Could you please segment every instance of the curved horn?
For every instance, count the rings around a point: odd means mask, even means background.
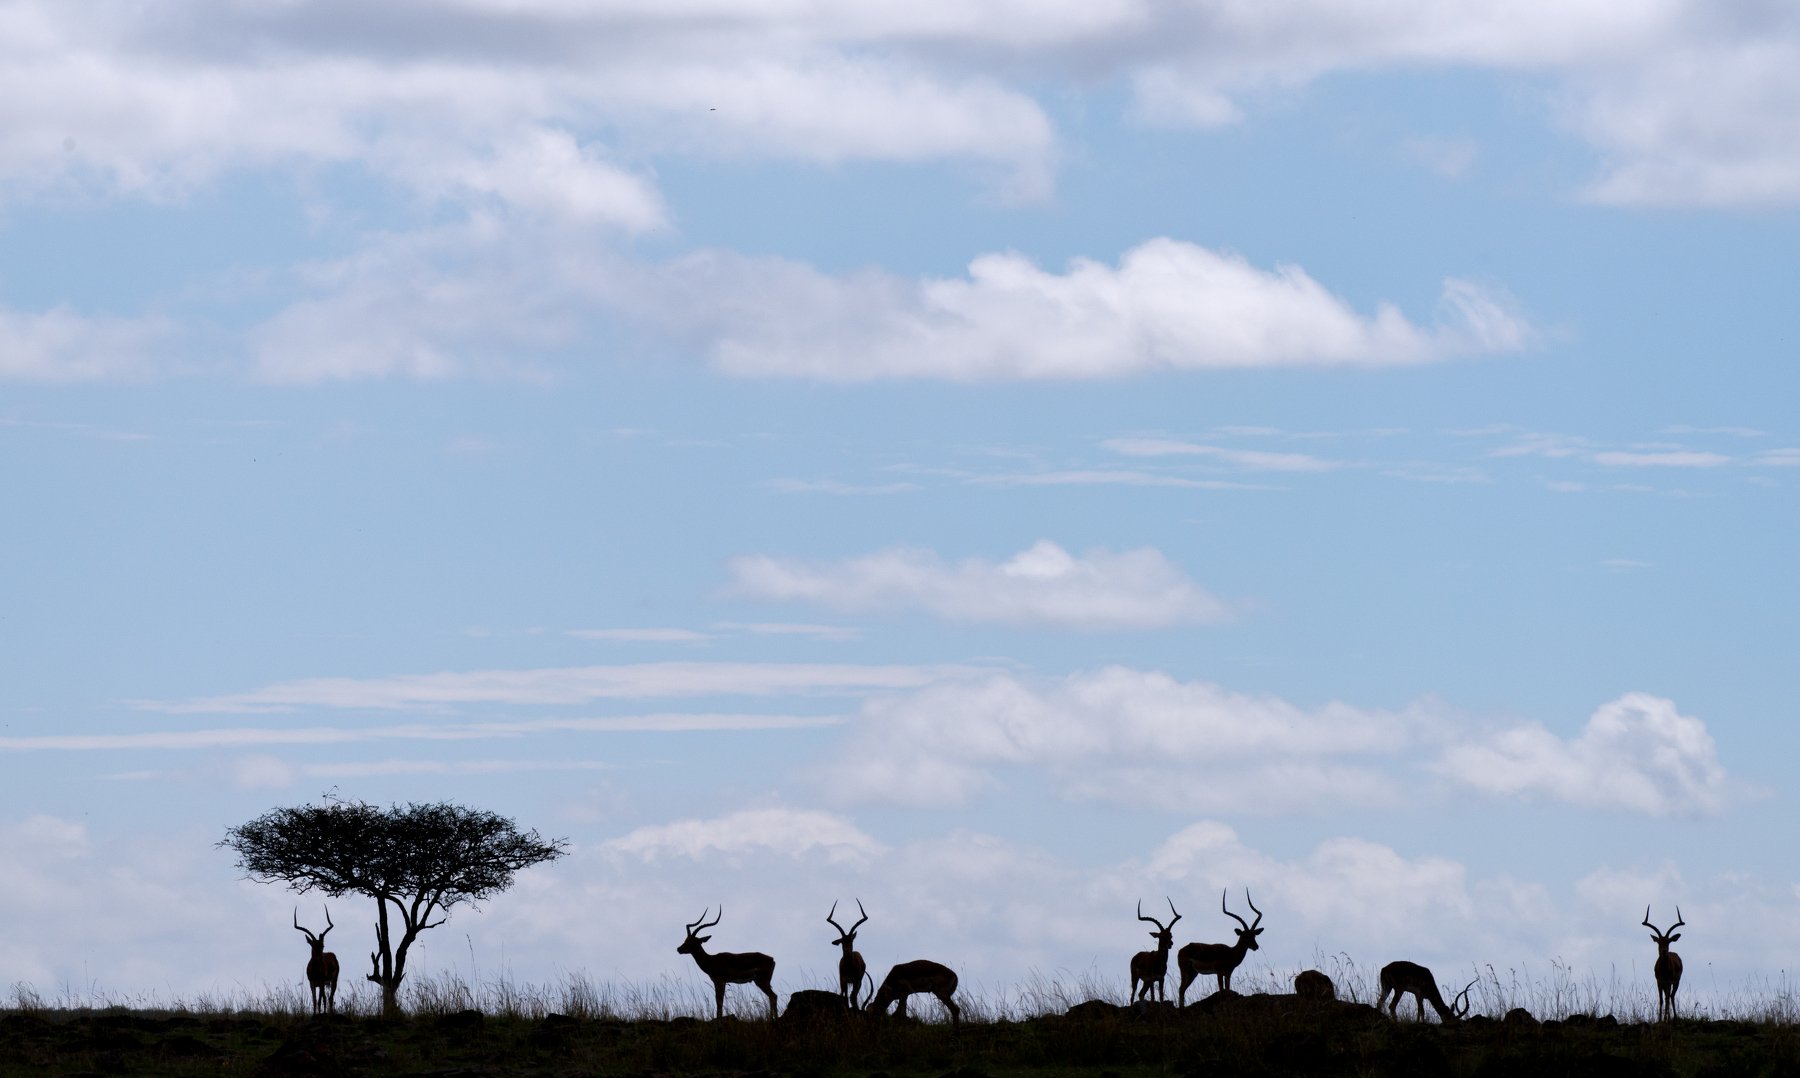
[[[836,902],[835,901],[827,917],[828,923],[839,932],[840,936],[844,935],[844,929],[836,923],[834,919]]]
[[[1256,915],[1255,921],[1249,928],[1254,929],[1259,925],[1263,912],[1256,908],[1247,888],[1246,889],[1246,896],[1247,902]]]
[[[1672,934],[1676,928],[1683,926],[1685,922],[1682,917],[1679,907],[1677,905],[1677,921],[1669,927],[1668,932]]]
[[[1451,1011],[1453,1015],[1459,1019],[1466,1017],[1470,1008],[1471,1004],[1467,997],[1469,992],[1478,979],[1473,980],[1453,999]]]
[[[862,923],[864,923],[868,920],[868,916],[865,911],[861,902],[857,898],[860,918],[852,927],[850,931],[852,935]]]
[[[324,910],[327,922],[327,928],[319,933],[318,938],[321,944],[329,932],[335,926],[330,919],[328,906],[321,904]]]
[[[1168,930],[1172,930],[1174,924],[1180,920],[1181,916],[1174,906],[1171,899],[1166,898],[1173,916],[1167,927]]]
[[[686,926],[688,932],[691,934],[697,931],[712,927],[719,923],[719,918],[715,918],[711,923],[704,923],[707,915],[710,911],[710,906],[700,918]],[[718,916],[722,919],[722,905]]]
[[[298,924],[297,917],[297,906],[294,912],[294,928],[300,931],[305,935],[309,942],[316,942],[322,937],[316,937],[308,930]]]
[[[1242,926],[1244,931],[1250,931],[1252,926],[1246,922],[1239,916],[1229,910],[1226,904],[1226,892],[1222,890],[1221,908],[1224,913],[1236,920]]]

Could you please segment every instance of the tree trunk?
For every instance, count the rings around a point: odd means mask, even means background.
[[[398,963],[390,946],[388,903],[385,898],[378,898],[377,950],[370,953],[372,969],[365,979],[380,986],[382,993],[382,1018],[387,1019],[399,1018],[402,1013],[397,998],[399,988],[404,976],[404,953],[411,934],[403,939]]]
[[[380,982],[382,990],[382,1018],[387,1019],[399,1018],[402,1012],[398,1003],[397,996],[399,986],[398,979]]]

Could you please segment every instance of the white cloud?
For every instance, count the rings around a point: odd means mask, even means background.
[[[1103,447],[1126,456],[1143,457],[1199,457],[1254,471],[1313,472],[1334,470],[1346,466],[1341,462],[1328,460],[1308,454],[1236,449],[1208,445],[1175,439],[1134,437],[1108,439],[1102,443]]]
[[[876,496],[909,493],[919,489],[917,484],[909,482],[899,482],[879,484],[857,484],[831,480],[810,480],[790,478],[779,478],[768,481],[767,486],[782,493],[810,494],[814,493],[841,496]]]
[[[803,636],[829,642],[845,642],[861,639],[863,631],[855,627],[824,624],[773,622],[723,623],[718,628],[729,630],[738,630],[755,635],[772,636]]]
[[[421,175],[412,181],[423,190],[438,182],[448,182],[544,216],[560,224],[596,224],[614,226],[638,233],[666,226],[666,211],[657,192],[643,179],[601,159],[591,147],[583,147],[566,131],[537,129],[493,147],[485,157],[435,162],[410,159],[407,166],[420,168]]]
[[[1183,914],[1177,942],[1227,940],[1233,924],[1217,911],[1222,889],[1234,910],[1247,915],[1246,887],[1264,913],[1262,944],[1240,971],[1240,987],[1270,990],[1323,955],[1347,957],[1372,995],[1371,971],[1400,954],[1431,966],[1446,979],[1476,963],[1519,972],[1531,993],[1552,955],[1581,978],[1646,966],[1654,951],[1639,924],[1646,901],[1665,922],[1679,903],[1716,976],[1690,989],[1696,1004],[1714,983],[1727,998],[1751,977],[1777,978],[1780,957],[1800,946],[1791,881],[1744,871],[1684,875],[1677,863],[1604,866],[1569,882],[1489,876],[1457,857],[1338,833],[1283,853],[1259,847],[1224,823],[1203,819],[1124,843],[1099,860],[1065,857],[995,835],[956,829],[887,842],[845,816],[796,807],[735,810],[638,827],[620,836],[575,842],[569,857],[522,874],[512,889],[477,908],[458,908],[445,931],[426,933],[413,953],[412,976],[488,977],[500,967],[518,985],[556,987],[569,974],[612,983],[623,1001],[641,992],[711,1012],[710,986],[686,958],[675,954],[683,923],[724,902],[718,949],[763,951],[776,957],[779,992],[827,984],[837,956],[824,917],[832,902],[862,899],[871,917],[858,940],[878,976],[892,962],[929,955],[954,964],[972,995],[1003,1002],[1041,970],[1075,992],[1084,979],[1122,997],[1129,955],[1144,945],[1133,907],[1171,898]],[[0,936],[0,957],[11,981],[105,998],[236,999],[299,988],[306,948],[289,926],[296,902],[317,917],[317,898],[239,879],[213,828],[149,834],[43,816],[0,819],[0,922],[33,928]],[[367,951],[369,901],[331,900],[339,957]],[[1629,987],[1607,1001],[1630,1005]]]
[[[1194,583],[1158,551],[1147,548],[1117,553],[1098,549],[1076,557],[1051,541],[1041,540],[1002,563],[970,558],[951,566],[933,552],[912,548],[892,549],[836,563],[816,564],[759,555],[734,558],[729,565],[735,592],[755,598],[814,603],[840,610],[922,610],[949,621],[988,622],[1095,630],[1152,628],[1184,623],[1207,623],[1227,620],[1230,608]]]
[[[1386,303],[1364,317],[1296,266],[1258,269],[1239,256],[1167,238],[1151,240],[1125,253],[1116,267],[1085,259],[1073,260],[1064,273],[1046,272],[1016,253],[977,257],[965,278],[907,280],[871,269],[836,278],[799,263],[708,251],[678,260],[619,300],[620,305],[658,319],[670,329],[693,335],[722,371],[745,377],[798,377],[845,382],[892,378],[934,378],[958,381],[1113,378],[1156,371],[1297,366],[1380,366],[1424,363],[1456,356],[1516,351],[1528,345],[1534,332],[1504,296],[1466,281],[1446,280],[1438,325],[1421,328]]]
[[[692,819],[641,828],[604,844],[602,850],[649,861],[670,855],[693,859],[732,858],[754,853],[766,853],[792,858],[818,853],[830,861],[865,860],[882,852],[883,846],[842,816],[817,811],[771,808],[744,810],[713,819]]]
[[[94,734],[71,733],[0,736],[0,752],[174,750],[179,751],[258,747],[339,745],[392,740],[451,741],[515,739],[535,734],[581,732],[593,733],[782,730],[838,725],[842,720],[835,716],[746,713],[713,713],[699,712],[597,717],[542,718],[504,722],[411,724],[382,726],[281,728],[267,726]],[[257,775],[267,776],[270,786],[287,782],[279,761],[266,757],[246,757],[248,785],[258,785]],[[281,710],[286,708],[202,707],[198,711]],[[186,704],[154,709],[184,713]]]
[[[642,224],[661,216],[647,183],[594,148],[582,134],[603,129],[641,152],[780,156],[804,160],[973,161],[999,171],[1001,187],[1036,197],[1047,190],[1059,147],[1046,112],[1024,88],[1123,81],[1134,89],[1134,113],[1153,122],[1215,126],[1253,117],[1269,94],[1292,95],[1326,74],[1480,70],[1546,87],[1562,125],[1597,150],[1602,162],[1588,196],[1621,204],[1788,205],[1800,198],[1800,51],[1789,15],[1777,6],[1723,7],[1698,1],[1524,5],[1497,0],[1448,6],[1293,0],[1275,3],[911,4],[656,4],[462,3],[403,8],[383,26],[322,0],[266,5],[194,0],[174,15],[135,7],[26,0],[0,13],[0,101],[33,103],[0,114],[0,186],[39,194],[97,188],[169,197],[235,169],[355,163],[433,194],[447,179],[476,199],[497,198],[524,209]],[[1465,167],[1455,146],[1431,155],[1441,169]],[[520,132],[544,132],[560,147],[520,146]]]
[[[1733,787],[1703,722],[1677,713],[1672,702],[1642,693],[1630,693],[1595,710],[1580,736],[1566,741],[1534,723],[1487,731],[1452,722],[1428,704],[1394,712],[1335,703],[1307,710],[1274,696],[1233,692],[1214,684],[1123,667],[1109,667],[1041,682],[999,672],[870,699],[815,776],[822,789],[839,801],[931,806],[959,805],[1008,786],[1015,772],[1041,776],[1065,800],[1106,802],[1169,812],[1304,814],[1327,806],[1390,807],[1431,805],[1464,789],[1495,797],[1541,798],[1576,806],[1660,815],[1716,813],[1725,807]]]
[[[642,628],[578,629],[567,631],[567,635],[581,639],[628,642],[657,643],[702,643],[713,639],[711,634],[685,629],[665,627],[648,627]]]
[[[35,314],[0,308],[0,381],[73,382],[146,376],[158,372],[153,352],[156,344],[173,332],[171,323],[155,317],[128,318],[79,314],[63,306]]]
[[[248,332],[253,375],[268,382],[293,383],[396,377],[428,380],[473,374],[533,375],[533,358],[577,340],[590,310],[583,291],[601,270],[585,245],[566,246],[560,255],[555,250],[556,229],[519,223],[504,228],[494,219],[478,217],[467,223],[377,238],[347,257],[304,264],[297,272],[306,294]]]
[[[1438,766],[1443,773],[1479,791],[1497,795],[1536,795],[1576,804],[1662,815],[1715,813],[1724,807],[1727,797],[1726,776],[1710,734],[1702,721],[1678,713],[1674,702],[1644,693],[1629,693],[1596,709],[1579,736],[1566,741],[1536,723],[1509,729],[1483,741],[1452,746],[1446,750]]]
[[[708,695],[839,694],[914,687],[955,675],[964,667],[938,666],[663,662],[642,664],[454,672],[374,678],[318,678],[277,683],[251,692],[178,701],[138,701],[140,708],[171,713],[271,713],[307,708],[438,709],[478,705],[578,705],[601,699],[703,696]]]
[[[1001,487],[1064,486],[1113,486],[1207,490],[1232,490],[1245,491],[1278,489],[1269,486],[1233,481],[1195,478],[1124,469],[1066,469],[1035,472],[971,473],[952,473],[953,477],[971,485]]]
[[[818,774],[832,796],[849,801],[884,801],[920,805],[956,804],[1001,785],[1006,768],[1035,768],[1046,774],[1064,796],[1178,811],[1288,812],[1325,805],[1398,803],[1400,790],[1383,768],[1383,758],[1408,748],[1417,718],[1335,704],[1308,711],[1274,697],[1234,693],[1206,682],[1181,682],[1160,673],[1110,667],[1039,686],[1004,674],[869,701],[846,742]]]
[[[1614,467],[1645,467],[1712,468],[1731,463],[1731,458],[1718,453],[1682,450],[1651,451],[1610,451],[1595,453],[1592,458],[1596,464]]]
[[[711,155],[771,154],[817,161],[967,159],[993,164],[1013,189],[1041,194],[1055,155],[1050,124],[1032,98],[982,75],[978,65],[958,71],[909,57],[904,49],[857,50],[855,21],[817,20],[817,13],[717,10],[692,18],[608,9],[571,13],[525,5],[498,11],[442,5],[394,19],[394,33],[311,1],[254,11],[236,3],[200,1],[173,17],[147,18],[128,8],[19,3],[0,22],[0,100],[36,102],[0,128],[0,177],[42,193],[74,182],[161,197],[178,194],[233,169],[355,162],[433,197],[460,192],[571,220],[599,220],[631,228],[655,227],[663,217],[657,197],[642,178],[615,165],[590,143],[577,147],[576,129],[612,129],[649,148]]]

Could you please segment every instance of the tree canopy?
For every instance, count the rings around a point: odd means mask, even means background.
[[[228,831],[219,845],[238,854],[238,867],[254,880],[284,883],[302,894],[316,889],[332,897],[362,893],[378,901],[377,939],[367,979],[382,987],[384,1013],[395,1014],[408,949],[419,933],[443,924],[448,911],[459,904],[480,902],[509,888],[517,871],[562,856],[567,846],[563,839],[545,840],[535,831],[521,832],[511,820],[494,813],[444,802],[387,807],[332,798],[320,804],[276,809]],[[401,930],[398,946],[391,946],[390,924],[397,919]]]

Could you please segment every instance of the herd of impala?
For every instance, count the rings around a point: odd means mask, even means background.
[[[904,1018],[911,995],[927,993],[938,997],[950,1016],[953,1028],[960,1026],[960,1009],[953,998],[959,981],[954,970],[938,962],[922,959],[895,964],[867,1002],[860,999],[868,975],[866,961],[855,948],[856,934],[869,917],[858,899],[859,919],[846,930],[835,920],[836,902],[825,919],[838,934],[831,944],[840,947],[837,993],[807,993],[831,997],[839,1007],[885,1014],[892,1007]],[[761,952],[708,952],[704,946],[712,936],[697,934],[719,924],[723,909],[709,922],[710,908],[686,927],[686,936],[676,953],[690,955],[714,985],[716,1016],[722,1018],[727,985],[751,983],[767,997],[770,1017],[777,1014],[777,995],[771,986],[776,960]],[[1229,910],[1226,894],[1221,897],[1221,911],[1239,923],[1233,943],[1188,943],[1175,954],[1180,978],[1176,1007],[1186,1007],[1186,993],[1197,976],[1213,974],[1221,991],[1230,989],[1232,975],[1250,951],[1259,949],[1262,914],[1246,890],[1246,901],[1256,918],[1251,923]],[[1402,996],[1412,994],[1420,1021],[1428,1002],[1444,1022],[1456,1022],[1467,1016],[1473,980],[1447,1004],[1430,969],[1403,959],[1389,963],[1380,970],[1377,1012],[1384,1006],[1395,1019]],[[1135,953],[1129,961],[1132,1003],[1166,1003],[1165,985],[1174,926],[1182,917],[1169,900],[1170,921],[1144,915],[1139,901],[1137,919],[1154,925],[1155,949]],[[1685,923],[1677,906],[1677,920],[1664,932],[1650,922],[1648,905],[1642,925],[1649,928],[1659,952],[1652,971],[1657,985],[1659,1020],[1675,1017],[1675,998],[1683,972],[1680,956],[1668,948],[1681,936],[1676,930]],[[311,953],[306,969],[314,1013],[334,1011],[339,965],[335,955],[324,950],[324,939],[333,926],[326,910],[327,928],[316,935],[299,924],[296,909],[294,927],[305,934]],[[1317,1000],[1335,999],[1335,987],[1327,974],[1309,969],[1294,976],[1294,995]],[[790,1014],[802,993],[790,1001]]]

